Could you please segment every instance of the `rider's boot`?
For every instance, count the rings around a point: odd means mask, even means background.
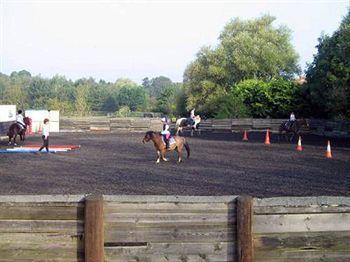
[[[169,139],[165,139],[166,147],[166,149],[169,149]]]

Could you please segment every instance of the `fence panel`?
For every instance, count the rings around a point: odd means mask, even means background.
[[[212,197],[149,197],[145,196],[137,198],[133,197],[122,200],[117,197],[105,196],[104,214],[105,222],[105,261],[231,261],[235,261],[236,229],[236,212],[235,197],[218,198]]]
[[[253,227],[254,229],[254,239],[255,255],[256,261],[349,261],[350,257],[350,199],[337,197],[319,198],[280,198],[255,200]]]
[[[49,260],[64,261],[84,261],[84,243],[83,239],[84,229],[84,205],[82,201],[83,196],[57,196],[53,197],[47,196],[0,196],[0,261],[45,261]]]

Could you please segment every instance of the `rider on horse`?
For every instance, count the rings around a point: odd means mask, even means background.
[[[195,123],[195,115],[194,111],[195,113],[195,108],[193,108],[190,113],[190,118],[192,121],[191,125],[193,126]]]
[[[286,124],[286,128],[289,129],[293,126],[296,120],[296,118],[294,114],[294,112],[291,112],[289,120]]]
[[[161,119],[161,120],[163,124],[162,130],[161,133],[163,137],[164,141],[166,145],[166,149],[169,149],[169,142],[170,136],[169,125],[169,121],[167,117],[166,116]]]
[[[26,127],[25,123],[24,122],[24,118],[22,114],[22,110],[18,110],[18,112],[16,116],[16,122],[20,129],[21,130],[25,129]]]

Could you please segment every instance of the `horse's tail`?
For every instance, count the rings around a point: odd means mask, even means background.
[[[186,140],[184,140],[184,144],[187,154],[187,158],[191,157],[190,156],[190,149],[189,145]]]

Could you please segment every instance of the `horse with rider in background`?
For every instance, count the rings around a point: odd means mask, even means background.
[[[13,123],[9,128],[7,135],[9,138],[9,145],[11,145],[11,141],[13,141],[13,144],[16,145],[16,138],[18,134],[20,136],[20,140],[23,141],[25,140],[25,135],[27,128],[30,124],[30,122],[31,122],[29,117],[23,117],[22,112],[22,110],[19,110],[17,115],[16,118],[16,123]]]
[[[287,121],[283,121],[279,127],[279,141],[281,136],[284,132],[286,139],[291,143],[294,138],[295,137],[299,137],[301,133],[301,129],[304,127],[309,128],[309,124],[307,120],[302,118],[303,119],[294,119],[294,121],[289,120]],[[288,135],[291,134],[292,134],[289,139],[288,139]]]

